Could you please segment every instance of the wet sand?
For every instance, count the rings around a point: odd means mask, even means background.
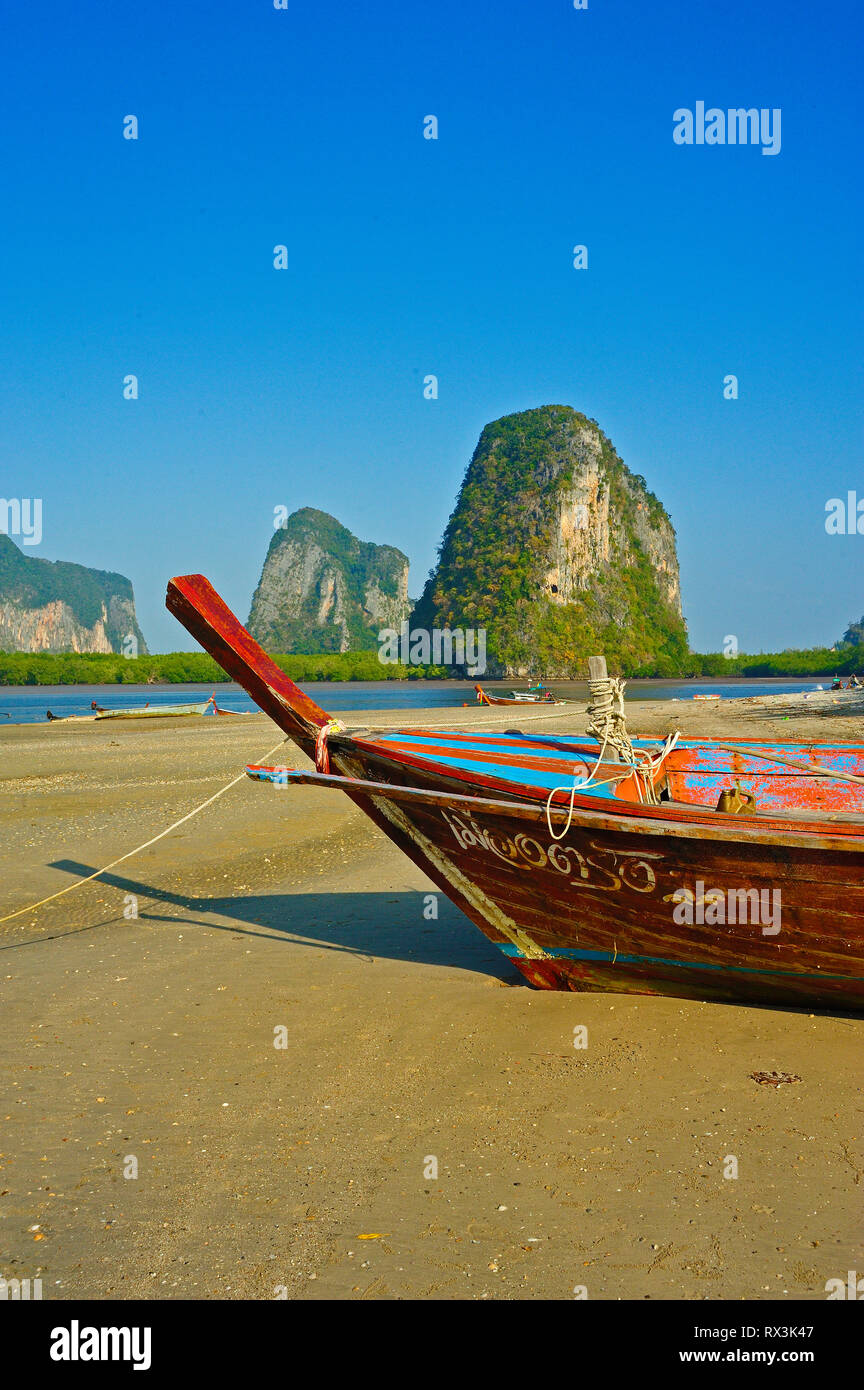
[[[431,884],[341,795],[309,788],[277,789],[243,780],[199,816],[107,876],[0,927],[3,1098],[0,1104],[0,1277],[40,1277],[47,1298],[413,1298],[568,1299],[579,1286],[593,1299],[825,1299],[825,1282],[860,1268],[864,1183],[863,1018],[653,998],[536,992],[441,894],[429,920]],[[52,892],[157,834],[274,747],[281,734],[264,715],[237,719],[0,728],[0,917]],[[631,733],[699,732],[731,737],[864,740],[862,716],[721,702],[627,705]],[[441,711],[343,715],[345,723],[584,729],[582,710]],[[802,1079],[773,1089],[749,1077],[773,1069]],[[588,1027],[588,1049],[573,1050],[575,1026]]]

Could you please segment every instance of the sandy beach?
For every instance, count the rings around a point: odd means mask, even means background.
[[[825,1282],[861,1266],[864,1123],[861,1052],[864,1018],[643,997],[536,992],[440,893],[430,919],[431,883],[341,794],[306,787],[282,790],[241,780],[197,817],[99,880],[0,926],[4,1077],[0,1153],[3,1277],[40,1278],[47,1298],[568,1299],[583,1287],[590,1299],[825,1299]],[[0,728],[1,917],[42,898],[153,837],[274,749],[281,732],[265,716]],[[685,701],[627,705],[631,733],[864,741],[864,713],[852,706]],[[582,707],[538,712],[475,710],[343,715],[346,724],[585,730]],[[801,1079],[775,1088],[750,1077],[775,1070]],[[573,1049],[575,1026],[588,1027],[588,1048]]]

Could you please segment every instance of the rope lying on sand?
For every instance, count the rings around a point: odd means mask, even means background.
[[[110,870],[151,846],[191,819],[233,787],[247,778],[244,771],[191,811],[155,836],[91,874],[76,881],[38,901],[0,918],[0,925],[21,916],[25,915],[89,882],[94,881]],[[561,712],[526,715],[520,710],[520,722],[563,718]],[[471,721],[472,728],[499,724],[510,717],[509,713],[484,721]],[[280,748],[288,739],[283,739],[256,761],[262,763]],[[424,724],[424,729],[449,729],[453,724],[432,725]],[[333,720],[330,725],[339,725],[339,721]],[[471,732],[471,728],[466,728],[466,732]]]
[[[246,780],[246,775],[245,771],[224,786],[210,797],[174,823],[146,842],[114,860],[88,876],[81,878],[43,899],[0,918],[0,924],[34,911],[43,905],[81,886],[98,878],[103,874],[154,844],[188,821],[238,783]],[[263,761],[277,751],[288,740],[283,738],[258,761]]]

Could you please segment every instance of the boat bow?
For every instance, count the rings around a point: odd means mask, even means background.
[[[330,716],[305,694],[276,664],[250,635],[203,575],[192,574],[173,578],[167,584],[166,607],[210,655],[251,697],[264,712],[312,758],[314,754],[320,730],[330,723]]]

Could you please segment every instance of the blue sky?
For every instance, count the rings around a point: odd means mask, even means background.
[[[279,505],[327,509],[363,538],[397,545],[411,557],[411,595],[419,594],[478,434],[489,419],[545,403],[567,403],[593,417],[668,507],[677,530],[686,615],[694,648],[714,651],[733,633],[744,651],[833,642],[864,609],[861,536],[826,536],[825,501],[857,487],[862,497],[859,8],[851,3],[733,0],[723,5],[597,0],[578,12],[569,0],[371,0],[365,4],[257,0],[121,5],[48,3],[6,9],[0,67],[3,211],[0,221],[0,496],[43,498],[43,544],[27,553],[121,571],[133,580],[141,626],[155,651],[191,646],[162,604],[169,575],[201,569],[245,619]],[[782,109],[782,148],[675,145],[673,111],[706,105]],[[571,247],[588,245],[588,270],[573,270]],[[139,400],[123,400],[123,377],[139,376]],[[139,140],[122,139],[125,115],[139,117]],[[739,399],[723,400],[725,375],[739,376]],[[438,116],[439,140],[423,139],[425,115]],[[273,270],[274,245],[288,247],[288,270]],[[424,400],[423,378],[438,375],[439,399]]]

